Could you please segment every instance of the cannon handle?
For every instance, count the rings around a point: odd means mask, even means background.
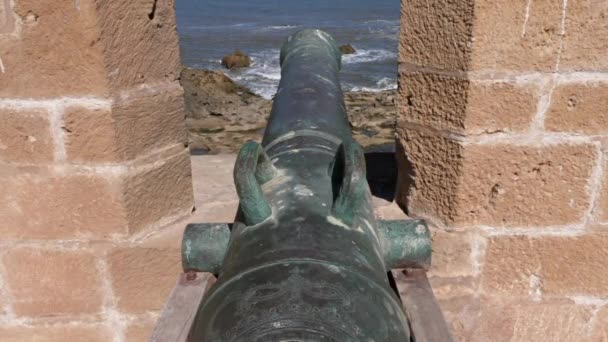
[[[265,220],[271,216],[272,212],[271,208],[264,196],[261,185],[272,179],[276,174],[276,170],[268,156],[260,144],[254,141],[247,141],[238,153],[233,175],[236,188],[240,201],[240,208],[243,214],[245,222],[248,226],[257,224]]]

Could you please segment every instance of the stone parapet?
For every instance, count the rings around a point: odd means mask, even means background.
[[[399,203],[410,215],[426,218],[435,223],[434,254],[431,283],[455,335],[460,341],[606,340],[605,318],[608,301],[608,285],[605,278],[607,201],[604,190],[608,173],[605,156],[608,142],[606,44],[608,7],[602,1],[489,1],[485,0],[447,1],[402,0],[399,64],[399,108],[397,134],[401,170]]]

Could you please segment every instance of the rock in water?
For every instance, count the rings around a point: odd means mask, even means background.
[[[347,44],[339,46],[339,48],[342,54],[354,54],[356,51],[353,46],[349,44]]]
[[[237,49],[234,53],[226,56],[222,58],[221,64],[228,69],[238,68],[249,67],[251,63],[251,58],[247,55],[241,51]]]

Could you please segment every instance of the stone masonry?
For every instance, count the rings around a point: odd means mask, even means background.
[[[179,271],[179,252],[164,245],[154,249],[147,242],[171,224],[189,219],[193,206],[191,171],[185,131],[183,91],[178,81],[180,61],[172,0],[103,1],[85,0],[0,0],[0,341],[143,341],[141,330],[154,321]]]
[[[455,334],[461,341],[608,341],[608,265],[608,197],[603,189],[607,181],[606,158],[608,129],[608,2],[603,0],[466,0],[460,1],[402,0],[399,60],[400,111],[397,128],[403,166],[411,165],[410,175],[401,174],[400,204],[410,215],[424,217],[435,223],[433,286]]]

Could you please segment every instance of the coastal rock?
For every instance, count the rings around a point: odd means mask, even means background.
[[[241,51],[237,49],[235,52],[222,58],[221,64],[228,69],[238,68],[249,67],[251,63],[250,57]]]
[[[356,51],[353,46],[349,44],[347,44],[339,46],[339,50],[340,50],[342,54],[354,54]]]
[[[255,94],[245,87],[233,81],[222,72],[184,68],[181,74],[181,83],[184,89],[186,106],[186,121],[189,132],[189,146],[194,153],[216,154],[223,153],[236,153],[247,140],[256,140],[260,142],[273,102]],[[345,102],[354,137],[366,150],[376,147],[394,143],[394,130],[397,111],[396,106],[396,89],[378,92],[345,92]]]

